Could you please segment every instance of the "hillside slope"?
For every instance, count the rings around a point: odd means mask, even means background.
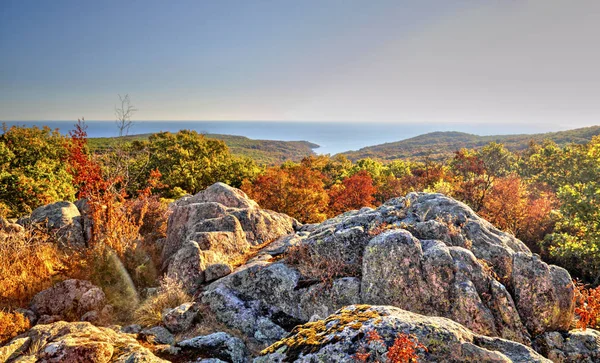
[[[205,134],[206,137],[217,139],[224,141],[234,155],[251,157],[259,164],[272,165],[279,164],[285,161],[298,161],[307,156],[315,154],[313,149],[319,147],[319,145],[305,141],[255,140],[242,136],[215,134]],[[141,134],[137,135],[132,135],[121,138],[116,137],[108,138],[89,138],[89,145],[93,151],[99,151],[107,149],[114,146],[121,141],[129,142],[137,140],[147,140],[151,134]]]
[[[551,140],[562,146],[571,143],[584,143],[590,141],[593,136],[600,135],[600,126],[582,128],[557,132],[534,134],[500,135],[482,136],[459,132],[434,132],[395,142],[366,147],[359,150],[340,153],[354,161],[365,158],[370,158],[382,160],[409,159],[419,159],[427,156],[434,160],[439,160],[447,157],[460,148],[476,148],[481,147],[491,142],[498,142],[504,144],[510,151],[517,151],[526,149],[530,141],[541,142],[546,139]]]

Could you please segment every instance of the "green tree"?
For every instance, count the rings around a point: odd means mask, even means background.
[[[10,217],[16,217],[30,212],[39,206],[61,200],[73,200],[75,195],[75,189],[72,183],[72,178],[66,169],[67,150],[66,145],[68,139],[64,137],[56,130],[46,128],[13,126],[9,129],[4,124],[3,133],[0,138],[0,213]]]
[[[162,181],[169,188],[163,191],[168,195],[170,190],[177,188],[182,191],[194,194],[217,182],[223,182],[239,188],[243,179],[252,179],[260,170],[253,161],[249,159],[232,156],[224,141],[208,138],[194,131],[182,130],[176,133],[164,132],[151,135],[148,141],[135,144],[141,155],[147,155],[147,163],[141,159],[139,167],[143,167],[148,174],[150,170],[158,169],[162,175]],[[141,180],[147,180],[143,172]],[[145,154],[140,151],[145,150]]]

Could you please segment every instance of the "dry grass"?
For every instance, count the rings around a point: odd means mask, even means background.
[[[51,286],[58,280],[62,279],[63,275],[69,268],[66,253],[58,248],[53,236],[44,229],[36,226],[31,226],[20,232],[7,232],[0,229],[0,308],[10,308],[21,307],[27,304],[36,293]]]
[[[5,312],[0,309],[0,344],[22,333],[30,328],[30,323],[28,319],[22,314],[18,312]]]
[[[162,321],[162,314],[165,309],[170,308],[174,308],[182,304],[192,301],[192,297],[186,293],[180,281],[165,276],[161,281],[158,293],[157,294],[146,299],[134,312],[134,319],[136,323],[145,326],[152,326],[160,324]]]

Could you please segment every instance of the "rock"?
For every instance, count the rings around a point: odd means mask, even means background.
[[[514,298],[522,318],[530,332],[535,336],[547,331],[561,330],[565,331],[569,329],[573,316],[575,307],[573,302],[574,288],[569,274],[565,269],[544,263],[538,256],[522,253],[516,253],[513,259],[512,287],[514,292]]]
[[[29,217],[20,219],[18,223],[23,225],[32,223],[37,224],[43,224],[49,228],[56,231],[60,242],[77,247],[86,247],[86,241],[83,232],[83,228],[81,216],[76,206],[70,202],[64,201],[43,206],[34,210]]]
[[[210,282],[225,276],[231,273],[232,271],[231,267],[227,264],[223,263],[215,263],[217,264],[212,264],[207,267],[205,271],[205,281]]]
[[[285,321],[287,315],[278,310],[271,309],[267,306],[259,301],[254,301],[246,302],[239,298],[233,291],[222,285],[220,285],[211,291],[205,294],[202,299],[203,303],[208,305],[212,314],[221,322],[235,329],[239,330],[248,336],[254,338],[260,342],[270,344],[282,338],[286,333],[285,329],[272,320],[276,320],[283,325],[292,325],[301,322],[293,319],[287,324]],[[287,327],[291,330],[291,326]]]
[[[186,349],[192,349],[201,352],[205,352],[216,358],[235,363],[244,363],[249,361],[249,352],[242,340],[223,332],[218,332],[209,335],[196,337],[179,342],[176,346]]]
[[[430,240],[421,241],[414,237],[407,230],[397,229],[385,232],[372,239],[367,246],[363,259],[361,297],[363,303],[379,305],[392,305],[421,314],[447,317],[463,325],[477,333],[490,336],[498,336],[526,344],[530,344],[527,330],[522,323],[512,298],[504,286],[495,280],[491,272],[486,270],[486,266],[481,264],[470,251],[461,247],[449,247],[442,242]]]
[[[130,324],[132,325],[128,325],[121,328],[121,332],[129,334],[138,334],[141,332],[142,328],[139,324]]]
[[[365,208],[359,211],[351,211],[321,223],[303,227],[296,233],[281,237],[231,273],[207,286],[201,300],[210,306],[218,320],[231,327],[239,329],[249,336],[267,342],[277,334],[268,338],[260,333],[255,334],[242,321],[248,321],[254,327],[262,317],[288,332],[293,327],[279,322],[272,316],[277,311],[298,323],[324,318],[344,306],[354,304],[393,305],[416,313],[449,318],[465,326],[477,334],[502,338],[529,345],[532,338],[542,333],[566,329],[573,316],[573,286],[565,269],[546,264],[530,252],[524,244],[511,235],[500,231],[478,216],[467,206],[441,194],[411,193],[405,198],[396,198],[375,209]],[[292,245],[307,250],[306,255],[291,265],[287,258],[273,258],[284,254]],[[314,260],[326,260],[321,275],[314,275]]]
[[[78,210],[81,216],[81,222],[83,229],[83,235],[86,243],[92,239],[93,227],[93,221],[91,217],[91,210],[89,204],[86,199],[79,199],[74,203]]]
[[[142,330],[139,334],[139,338],[147,341],[152,344],[164,344],[173,345],[175,342],[175,338],[171,332],[164,327],[160,326],[154,326],[156,327],[149,328]]]
[[[16,338],[0,349],[0,361],[4,352],[13,351],[6,359],[7,362],[75,362],[146,362],[150,363],[167,362],[155,356],[149,350],[138,343],[132,335],[118,333],[111,329],[107,328],[96,327],[87,322],[70,323],[66,322],[57,322],[49,325],[37,325],[27,332]]]
[[[197,306],[193,303],[185,303],[170,310],[164,314],[163,313],[162,319],[163,323],[168,330],[173,333],[179,333],[188,330],[191,326],[197,314]]]
[[[56,284],[52,287],[42,291],[35,295],[31,302],[30,309],[41,317],[38,324],[46,323],[50,322],[43,316],[58,316],[63,320],[71,321],[78,320],[87,313],[94,311],[98,312],[103,310],[106,305],[106,298],[104,292],[98,287],[88,281],[82,280],[70,279]]]
[[[534,346],[536,350],[556,363],[587,363],[600,362],[600,332],[592,329],[576,330],[568,332],[551,332],[545,333],[537,337],[534,342]]]
[[[354,355],[361,346],[368,347],[366,336],[367,332],[376,331],[384,342],[384,355],[399,333],[413,335],[427,348],[427,352],[419,351],[419,362],[523,362],[539,362],[550,363],[551,361],[543,357],[525,345],[499,338],[491,338],[476,334],[456,322],[445,318],[424,316],[389,306],[352,305],[341,309],[327,319],[309,323],[296,327],[289,336],[263,350],[262,355],[255,359],[255,363],[270,362],[349,362],[354,361]]]
[[[201,284],[207,280],[205,272],[209,265],[217,264],[222,265],[210,268],[208,281],[224,276],[228,270],[224,266],[240,260],[254,246],[273,241],[282,236],[293,232],[297,222],[287,215],[261,209],[241,191],[221,183],[217,183],[194,196],[181,198],[170,206],[172,212],[169,218],[166,237],[162,253],[163,267],[172,276],[178,276],[191,293],[195,293]]]

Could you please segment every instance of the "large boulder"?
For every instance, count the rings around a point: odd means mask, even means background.
[[[82,219],[81,215],[76,205],[67,201],[63,201],[39,207],[32,212],[30,216],[21,219],[17,222],[22,225],[33,224],[41,224],[57,233],[60,242],[66,244],[78,247],[85,247],[86,243]]]
[[[182,198],[172,204],[162,255],[164,268],[170,276],[180,278],[191,293],[195,292],[206,279],[205,271],[209,266],[218,265],[210,268],[209,280],[221,277],[228,272],[225,267],[243,259],[252,247],[273,241],[282,236],[293,232],[298,223],[292,218],[286,215],[262,209],[242,191],[219,182],[196,195]]]
[[[413,335],[426,349],[418,350],[419,362],[497,362],[548,363],[552,362],[525,345],[499,338],[491,338],[476,334],[460,324],[445,318],[424,316],[389,306],[352,305],[341,309],[326,319],[308,323],[294,328],[290,335],[267,348],[262,352],[262,356],[255,359],[255,363],[278,362],[355,362],[356,352],[363,352],[385,356],[399,334]],[[381,339],[380,347],[374,347],[368,339],[375,331]]]
[[[574,288],[566,270],[544,263],[516,238],[495,228],[465,205],[441,194],[411,193],[405,198],[392,199],[377,209],[367,208],[348,212],[319,224],[301,226],[296,233],[285,236],[258,252],[255,257],[226,276],[208,285],[201,298],[214,312],[219,321],[246,332],[251,329],[239,322],[249,316],[251,322],[268,320],[288,332],[290,327],[274,320],[274,311],[285,315],[287,321],[312,321],[325,318],[341,307],[352,304],[393,305],[415,313],[449,318],[480,335],[506,339],[531,346],[531,340],[544,332],[567,331],[574,314]],[[273,341],[275,334],[262,341]]]
[[[33,298],[30,305],[30,309],[38,315],[42,321],[39,323],[60,320],[74,321],[79,320],[93,312],[99,315],[106,310],[107,304],[106,297],[102,289],[85,280],[70,279],[58,283],[51,287],[36,294]],[[50,319],[47,317],[54,317]]]
[[[47,325],[37,325],[27,332],[13,339],[0,349],[0,361],[7,362],[76,362],[128,362],[151,363],[168,362],[155,356],[151,351],[139,344],[134,335],[121,333],[108,328],[97,327],[87,322],[70,323],[62,321]]]
[[[367,245],[363,259],[362,287],[360,291],[362,303],[379,305],[383,304],[395,306],[421,314],[445,316],[464,325],[479,334],[501,337],[523,343],[529,343],[528,334],[521,320],[511,296],[506,289],[469,250],[459,247],[449,247],[442,242],[433,240],[420,241],[403,228],[385,232],[372,239]]]

